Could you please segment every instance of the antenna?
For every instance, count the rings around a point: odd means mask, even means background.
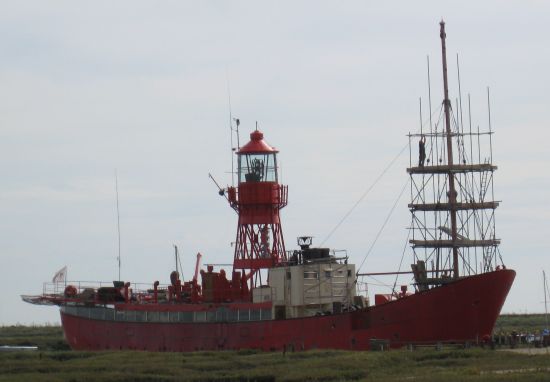
[[[547,299],[547,284],[545,272],[543,269],[543,278],[544,294],[545,312],[546,329],[548,329],[548,318]]]
[[[210,172],[208,175],[210,179],[214,182],[215,185],[218,189],[218,193],[219,195],[224,197],[228,202],[229,200],[229,199],[225,191],[218,183],[211,174]]]
[[[240,147],[240,140],[239,131],[240,119],[238,118],[233,118],[234,121],[236,125],[236,129],[237,141],[237,148],[239,151]]]
[[[175,257],[176,272],[178,272],[179,276],[180,279],[183,280],[183,272],[181,258],[180,258],[178,246],[175,244],[174,243]]]
[[[419,97],[419,110],[420,116],[419,114],[420,120],[420,130],[421,136],[423,133],[423,129],[422,112],[422,99],[423,98]]]
[[[178,270],[178,249],[177,245],[174,244],[175,256],[175,268],[177,272]]]
[[[218,183],[211,174],[210,172],[208,175],[211,180],[212,178],[212,180],[218,189],[218,192],[220,196],[224,196],[227,200],[227,196],[225,195],[225,191]]]
[[[118,255],[117,259],[118,263],[118,281],[122,280],[121,279],[121,245],[120,224],[119,204],[118,183],[118,178],[117,169],[115,169],[115,182],[116,198],[117,220],[118,242]]]
[[[487,87],[487,96],[488,116],[488,121],[489,133],[490,153],[490,162],[492,163],[493,158],[492,147],[492,134],[491,115],[491,110],[490,93],[490,89],[491,88]]]
[[[232,187],[235,183],[234,179],[235,175],[234,155],[233,153],[235,150],[233,138],[234,133],[236,134],[237,144],[237,150],[241,149],[240,148],[240,142],[239,131],[240,119],[232,117],[231,94],[229,80],[227,73],[227,67],[226,72],[227,88],[228,96],[229,118],[230,135],[231,153],[231,161],[232,167],[231,171],[232,179]],[[236,126],[234,130],[233,126],[233,121]]]
[[[432,134],[433,130],[432,115],[432,111],[431,88],[430,65],[430,58],[427,54],[427,70],[428,92],[429,115],[430,131],[430,158],[426,159],[432,163],[434,163],[433,152],[434,154],[433,145],[435,141],[436,164],[437,162],[437,158],[439,150],[438,149],[438,139],[433,139]]]
[[[430,134],[432,131],[432,112],[431,93],[431,89],[430,70],[430,66],[429,55],[427,55],[427,70],[428,88],[428,92],[429,112],[430,130]]]
[[[462,100],[461,83],[460,69],[459,62],[459,57],[458,52],[456,56],[457,66],[458,87],[459,93],[459,102],[460,120],[461,132],[464,133],[463,116]]]
[[[457,72],[458,84],[459,98],[458,96],[459,103],[457,104],[457,122],[459,122],[459,126],[458,129],[461,133],[460,138],[459,148],[459,153],[462,152],[462,163],[466,165],[466,154],[464,146],[464,132],[463,113],[462,102],[461,81],[460,70],[459,59],[459,55],[457,52],[456,56]],[[462,147],[462,150],[460,150],[460,147]],[[460,118],[458,118],[459,114]]]
[[[231,100],[231,96],[229,80],[227,73],[227,68],[226,70],[226,74],[227,88],[228,96],[229,118],[230,135],[231,153],[231,163],[232,167],[231,171],[232,181],[232,186],[234,186],[234,176],[235,172],[234,167],[234,156],[233,152],[234,148],[233,141],[233,130],[232,123],[233,119],[232,114]]]

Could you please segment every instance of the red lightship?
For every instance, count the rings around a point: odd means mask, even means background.
[[[145,288],[126,282],[98,285],[48,283],[40,296],[22,296],[27,303],[59,305],[66,341],[76,350],[126,349],[156,351],[221,350],[251,348],[266,350],[323,348],[357,350],[369,349],[373,341],[383,341],[393,348],[413,344],[456,343],[477,343],[488,339],[515,277],[515,272],[505,268],[498,250],[499,241],[495,234],[494,213],[499,204],[494,200],[492,183],[495,167],[491,158],[480,158],[481,139],[491,139],[492,132],[467,132],[460,123],[451,124],[451,104],[448,93],[444,22],[441,26],[444,90],[440,122],[409,136],[410,143],[419,138],[422,147],[418,166],[411,164],[407,170],[411,179],[411,246],[414,258],[410,272],[391,272],[387,274],[411,273],[415,290],[408,293],[406,285],[388,295],[376,294],[373,305],[355,290],[358,280],[375,273],[359,273],[346,257],[340,257],[328,248],[314,248],[310,237],[298,237],[299,249],[286,252],[279,211],[287,205],[288,187],[278,183],[277,150],[265,143],[262,131],[252,131],[249,142],[237,151],[237,185],[220,191],[239,215],[232,272],[229,279],[223,269],[217,271],[210,265],[199,273],[200,253],[193,280],[183,282],[177,270],[170,274],[170,284],[162,285],[157,281]]]

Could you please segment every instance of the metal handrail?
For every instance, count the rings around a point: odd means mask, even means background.
[[[82,293],[86,289],[91,289],[96,290],[102,287],[113,287],[113,282],[91,281],[65,281],[61,282],[43,282],[43,295],[63,295],[65,290],[66,286],[71,285],[77,289],[77,293]],[[153,283],[129,283],[133,293],[147,293],[148,290],[154,289]],[[164,290],[168,288],[169,284],[159,284],[156,290]]]

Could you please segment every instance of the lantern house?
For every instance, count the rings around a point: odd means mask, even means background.
[[[262,280],[261,269],[267,269],[287,260],[286,256],[279,211],[287,205],[287,186],[278,184],[277,161],[277,150],[266,143],[263,139],[263,132],[256,130],[250,134],[250,141],[237,151],[238,161],[238,187],[228,187],[228,197],[231,207],[235,209],[239,216],[235,247],[233,267],[233,277],[241,280],[242,287],[248,288],[248,283],[250,288],[261,285],[268,280]]]

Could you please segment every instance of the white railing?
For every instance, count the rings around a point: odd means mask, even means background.
[[[91,289],[95,291],[99,288],[104,287],[113,287],[113,282],[89,281],[66,281],[64,282],[45,282],[43,285],[43,295],[63,295],[66,287],[70,285],[74,286],[77,290],[77,293],[81,293],[87,289]],[[153,283],[130,283],[130,288],[134,294],[146,293],[150,290],[154,289]],[[161,284],[156,288],[159,290],[166,290],[169,284]]]

